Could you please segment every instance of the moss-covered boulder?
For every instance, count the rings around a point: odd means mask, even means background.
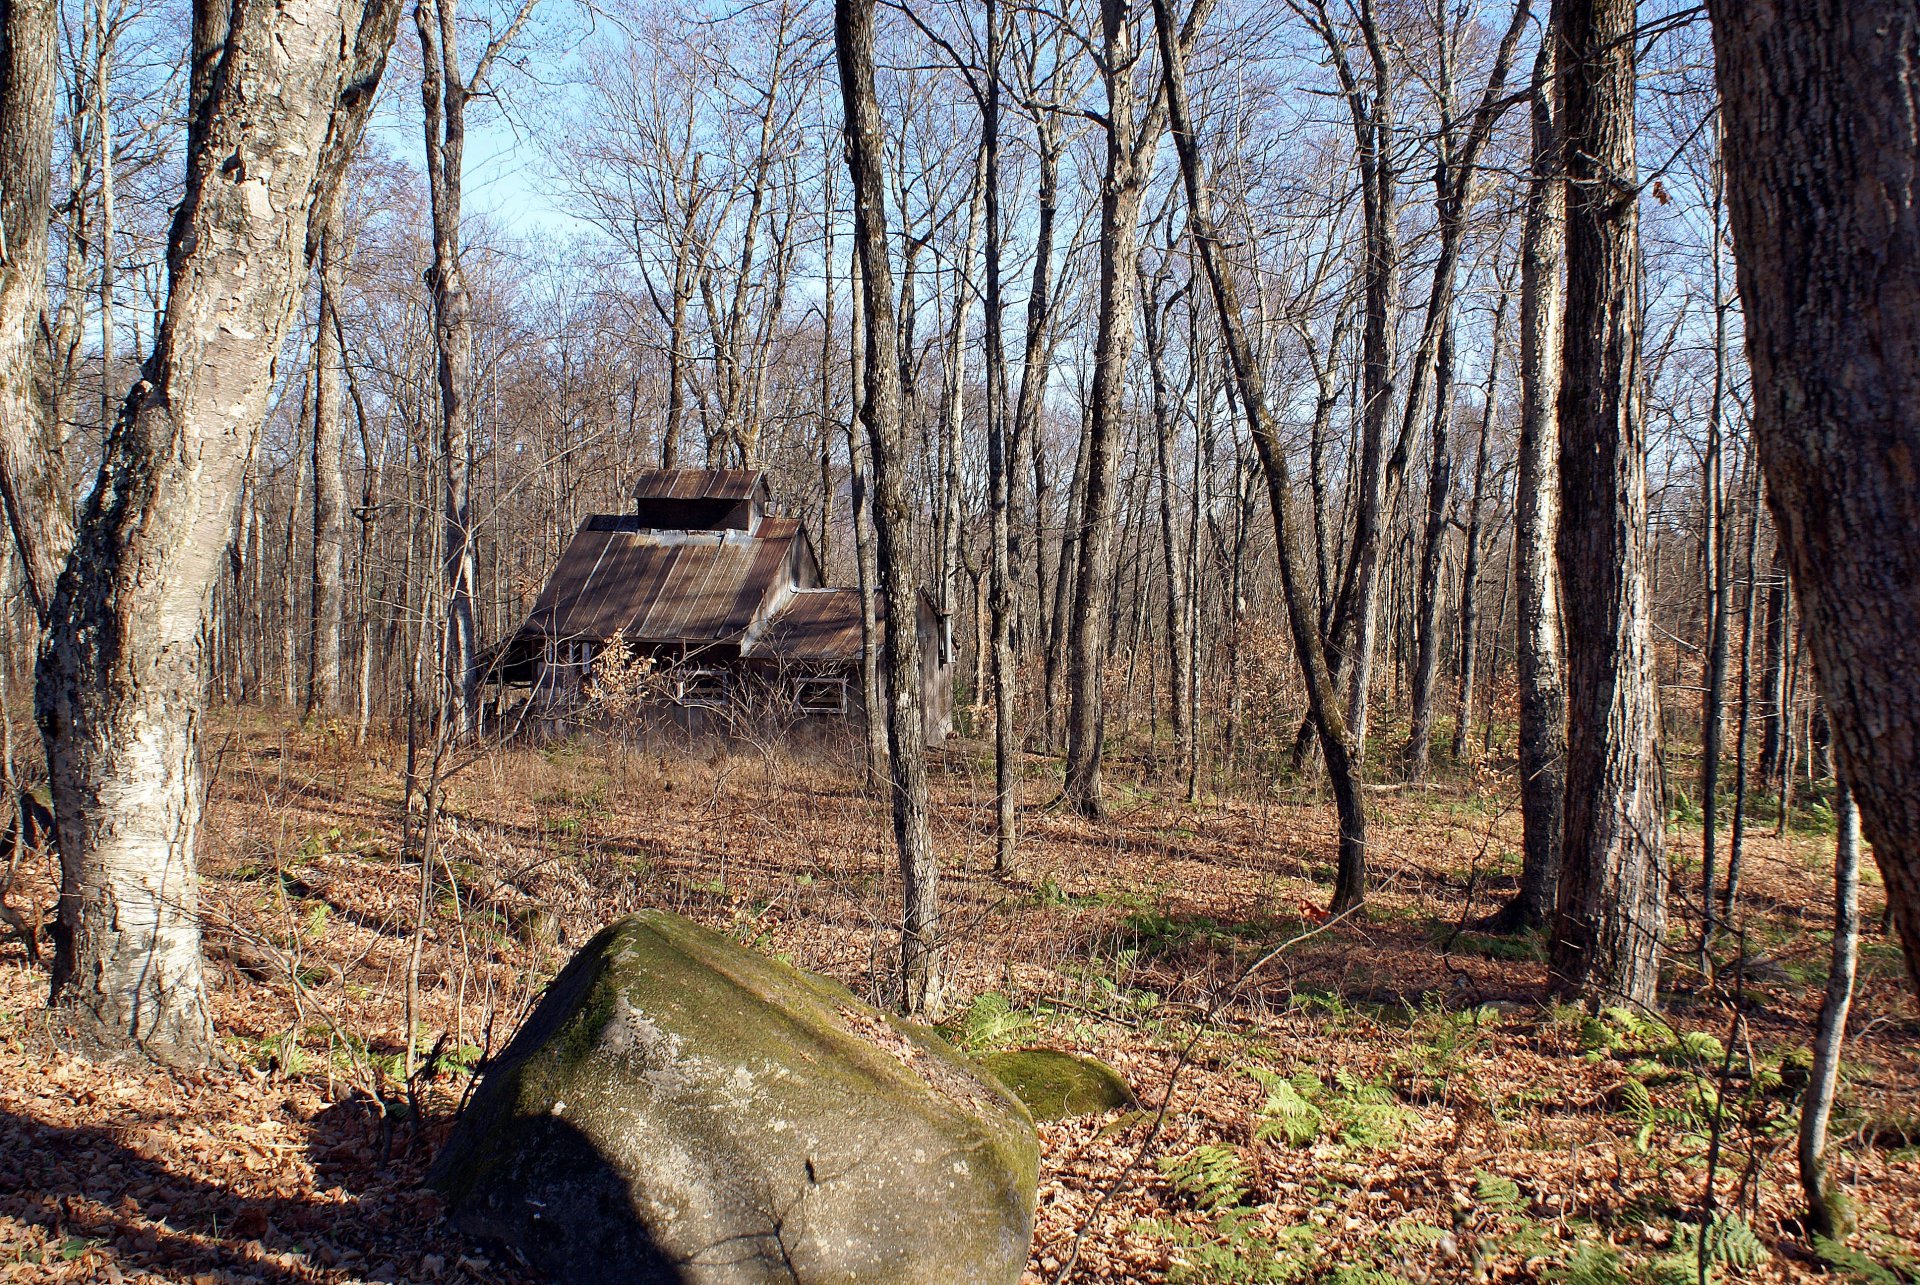
[[[983,1066],[1021,1099],[1035,1119],[1048,1121],[1087,1115],[1135,1105],[1136,1099],[1126,1082],[1115,1070],[1096,1059],[1042,1047],[990,1053],[981,1059]]]
[[[675,915],[648,911],[609,925],[570,962],[499,1058],[488,1069],[430,1176],[461,1231],[514,1249],[560,1282],[886,1283],[1016,1282],[1028,1257],[1038,1149],[1030,1117],[1015,1095],[976,1071],[930,1030],[881,1014],[838,985],[751,951]]]

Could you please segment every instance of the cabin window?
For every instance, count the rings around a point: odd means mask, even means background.
[[[843,677],[804,677],[791,680],[791,692],[794,705],[798,712],[804,715],[844,715],[847,709],[848,680]]]
[[[731,693],[730,675],[724,669],[696,668],[679,671],[675,683],[675,699],[681,706],[712,708],[723,708],[728,705]]]

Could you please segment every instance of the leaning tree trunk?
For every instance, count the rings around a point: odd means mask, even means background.
[[[909,538],[911,507],[907,491],[908,445],[901,421],[897,338],[887,237],[882,120],[875,90],[873,0],[836,0],[835,37],[846,123],[846,149],[855,205],[855,239],[865,300],[865,392],[861,412],[871,444],[874,476],[873,511],[880,581],[887,622],[883,642],[893,818],[903,877],[902,1006],[907,1012],[937,1019],[943,999],[938,914],[938,867],[931,840],[921,707],[918,592],[912,578]]]
[[[1826,1166],[1826,1133],[1837,1083],[1857,963],[1858,925],[1858,877],[1861,837],[1860,814],[1843,780],[1838,791],[1835,809],[1837,828],[1834,925],[1829,976],[1814,1035],[1812,1063],[1804,1096],[1797,1148],[1801,1180],[1809,1205],[1809,1227],[1818,1235],[1833,1237],[1852,1231],[1846,1196],[1828,1181]]]
[[[1304,544],[1312,528],[1300,522],[1279,422],[1268,400],[1264,372],[1247,334],[1235,277],[1225,258],[1212,216],[1210,198],[1187,105],[1183,65],[1185,50],[1210,7],[1210,0],[1198,0],[1177,46],[1170,0],[1154,0],[1166,99],[1187,196],[1190,228],[1210,288],[1242,408],[1246,413],[1264,477],[1274,527],[1289,626],[1335,799],[1339,823],[1338,872],[1331,910],[1335,915],[1357,910],[1365,900],[1367,829],[1351,734],[1343,718],[1338,690],[1319,627],[1312,562]]]
[[[1641,268],[1636,208],[1634,0],[1571,0],[1557,16],[1564,62],[1560,69],[1565,169],[1568,183],[1567,288],[1559,423],[1562,517],[1558,541],[1567,635],[1567,763],[1563,864],[1551,949],[1556,985],[1567,993],[1644,1005],[1656,1003],[1666,888],[1658,728],[1648,599],[1646,446],[1640,362]]]
[[[194,17],[195,67],[184,195],[170,231],[168,309],[140,379],[120,410],[51,610],[37,676],[36,704],[50,768],[63,866],[53,993],[76,1018],[84,1041],[109,1051],[137,1047],[162,1060],[201,1062],[213,1053],[201,968],[196,852],[202,786],[199,759],[209,610],[273,380],[273,364],[302,293],[315,249],[315,212],[325,207],[361,132],[394,30],[399,0],[286,0],[272,7],[200,5]]]
[[[37,339],[46,303],[49,201],[55,112],[59,7],[53,0],[0,0],[0,173],[6,177],[0,184],[0,505],[21,558],[29,604],[43,618],[53,598],[58,573],[72,541],[71,497],[64,464],[58,418],[50,414],[37,357]]]
[[[1532,168],[1524,214],[1521,256],[1521,406],[1516,493],[1517,664],[1520,704],[1518,751],[1523,839],[1523,866],[1519,891],[1487,924],[1499,931],[1545,927],[1556,902],[1561,866],[1565,780],[1566,719],[1558,564],[1555,550],[1559,525],[1558,408],[1560,380],[1565,189],[1560,167],[1556,107],[1554,38],[1549,27],[1533,70]]]
[[[331,714],[339,702],[345,598],[345,477],[343,451],[342,353],[338,312],[343,282],[344,225],[341,216],[341,189],[336,188],[333,200],[320,221],[320,294],[314,359],[315,377],[312,468],[314,477],[310,637],[306,711],[309,716]]]
[[[1159,298],[1150,299],[1143,311],[1146,325],[1155,443],[1155,476],[1159,493],[1160,532],[1165,589],[1165,614],[1170,660],[1171,720],[1177,761],[1184,770],[1191,757],[1193,742],[1189,694],[1193,679],[1193,645],[1187,626],[1191,590],[1176,517],[1172,455],[1178,424],[1166,367],[1166,320]]]
[[[1920,368],[1920,159],[1911,124],[1920,107],[1920,13],[1911,0],[1713,0],[1716,73],[1723,99],[1731,219],[1753,385],[1756,441],[1835,737],[1838,767],[1853,791],[1882,872],[1915,987],[1920,987],[1920,737],[1920,540]]]

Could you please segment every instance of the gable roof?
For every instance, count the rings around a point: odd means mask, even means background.
[[[552,639],[603,641],[618,633],[637,644],[739,642],[763,615],[777,591],[793,582],[797,558],[811,555],[797,520],[768,518],[754,534],[731,530],[698,532],[621,529],[590,518],[583,524],[556,565],[521,632]]]

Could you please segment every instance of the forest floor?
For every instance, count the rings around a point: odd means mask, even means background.
[[[1719,943],[1720,987],[1705,988],[1687,945],[1698,918],[1676,905],[1665,1013],[1590,1015],[1544,1002],[1543,945],[1463,929],[1513,888],[1520,825],[1507,776],[1461,771],[1428,788],[1373,791],[1376,890],[1363,916],[1323,921],[1334,843],[1330,807],[1303,787],[1182,801],[1174,784],[1113,774],[1114,818],[1098,826],[1050,809],[1046,761],[1023,784],[1018,874],[991,874],[991,764],[979,746],[959,741],[939,753],[934,777],[954,1040],[970,1050],[1041,1043],[1102,1056],[1130,1080],[1141,1109],[1043,1126],[1039,1203],[1029,1280],[1228,1281],[1695,1281],[1708,1169],[1719,1211],[1707,1237],[1716,1280],[1920,1281],[1920,1026],[1879,915],[1878,873],[1864,877],[1862,967],[1835,1126],[1836,1168],[1860,1212],[1862,1231],[1823,1263],[1805,1238],[1793,1151],[1797,1078],[1827,966],[1832,840],[1817,806],[1782,840],[1767,823],[1750,843],[1740,911],[1745,940]],[[581,740],[465,756],[449,781],[445,831],[451,876],[430,888],[415,1041],[426,1070],[404,1089],[406,972],[420,892],[417,864],[402,860],[400,752],[249,715],[216,718],[210,744],[204,888],[216,1025],[229,1065],[183,1074],[72,1057],[43,1007],[47,976],[14,940],[0,948],[0,1281],[510,1282],[514,1269],[444,1230],[421,1178],[485,1049],[497,1049],[569,952],[613,916],[642,906],[678,910],[879,998],[896,939],[898,891],[885,812],[843,764],[748,748],[661,753]],[[1698,826],[1676,816],[1670,837],[1680,887],[1697,875]],[[12,902],[51,904],[51,866],[26,871]],[[1737,1027],[1728,997],[1738,981],[1749,1002]]]

